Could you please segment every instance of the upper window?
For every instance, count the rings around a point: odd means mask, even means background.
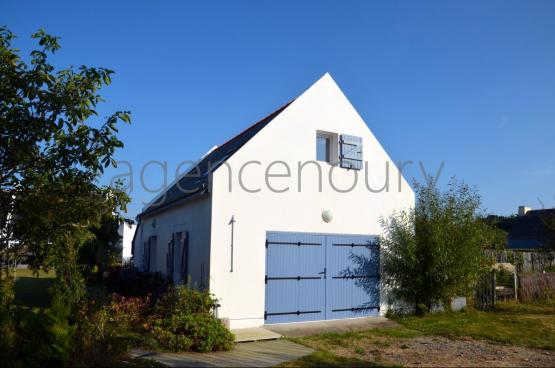
[[[317,138],[317,160],[320,161],[330,162],[330,156],[331,156],[330,152],[331,146],[330,137],[318,133]]]
[[[337,138],[337,134],[320,132],[317,132],[316,139],[316,157],[317,161],[327,162],[331,164],[336,164],[338,155],[337,148],[338,143]]]

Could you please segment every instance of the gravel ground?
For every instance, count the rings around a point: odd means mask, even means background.
[[[470,339],[464,339],[452,340],[447,338],[433,336],[391,341],[384,340],[362,341],[357,342],[357,349],[338,348],[333,350],[337,355],[353,357],[379,363],[401,365],[409,367],[555,367],[555,352],[546,350],[494,344],[487,342]]]

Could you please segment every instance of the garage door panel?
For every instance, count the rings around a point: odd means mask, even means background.
[[[266,283],[266,308],[265,313],[266,323],[298,322],[325,319],[325,282],[323,272],[325,268],[325,237],[321,235],[273,232],[267,234]]]
[[[291,233],[269,232],[267,236],[265,323],[279,323],[348,318],[364,316],[377,315],[379,303],[379,248],[373,245],[375,236],[329,235],[306,233]]]
[[[325,312],[325,284],[323,278],[316,280],[307,280],[303,282],[299,283],[297,288],[298,292],[298,302],[299,310],[304,311],[313,311],[317,310]]]
[[[266,323],[273,323],[296,322],[317,320],[321,320],[325,319],[325,284],[323,278],[318,280],[270,280],[267,285],[266,292]]]
[[[343,276],[346,271],[347,273],[351,267],[352,269],[352,263],[349,257],[351,253],[351,248],[347,247],[329,246],[330,243],[328,241],[328,275],[332,277],[338,277]]]
[[[351,308],[352,290],[350,280],[342,279],[331,279],[327,280],[328,286],[328,298],[327,302],[328,306],[328,310],[337,309]]]
[[[296,246],[298,253],[298,257],[300,261],[300,265],[299,274],[302,276],[317,276],[322,275],[325,267],[325,244],[322,240],[322,245],[318,246]]]
[[[278,281],[268,282],[266,290],[266,304],[273,306],[272,311],[286,312],[289,311],[296,311],[298,302],[298,293],[297,291],[298,285],[297,281],[287,280],[282,280]],[[287,295],[287,297],[283,296]]]
[[[266,324],[289,323],[300,322],[316,321],[325,320],[325,315],[323,311],[321,312],[312,311],[299,314],[273,314],[275,315],[268,314],[265,321]]]
[[[374,277],[370,278],[367,278],[355,280],[353,287],[352,300],[352,307],[356,310],[367,308],[377,309],[379,306],[379,279]]]
[[[335,236],[328,236],[326,240],[328,253],[332,257],[327,259],[332,280],[328,282],[327,291],[327,319],[348,318],[375,314],[374,307],[379,306],[379,286],[376,290],[375,285],[379,284],[379,250],[375,244],[375,237],[369,236],[362,236],[339,235]]]
[[[271,233],[268,237],[267,242],[267,261],[267,276],[272,277],[318,276],[325,266],[325,238],[321,236],[306,234]]]
[[[267,249],[267,257],[272,261],[267,263],[267,275],[273,277],[279,277],[290,276],[297,273],[300,267],[300,260],[298,256],[298,250],[292,247],[279,246],[269,245]]]

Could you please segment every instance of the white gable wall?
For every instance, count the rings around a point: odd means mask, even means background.
[[[265,237],[267,231],[289,231],[340,234],[381,234],[380,217],[387,217],[395,211],[414,206],[414,194],[405,180],[399,177],[396,167],[364,122],[331,78],[327,74],[296,100],[230,158],[227,162],[232,171],[230,193],[228,166],[224,165],[217,169],[213,175],[210,268],[210,290],[221,302],[219,317],[229,317],[232,329],[263,325],[265,282]],[[332,166],[322,162],[322,193],[318,189],[318,173],[314,165],[308,163],[302,172],[302,189],[298,191],[298,163],[316,160],[316,131],[355,135],[363,138],[363,158],[369,165],[369,185],[375,189],[381,188],[386,180],[386,162],[389,162],[389,192],[371,193],[365,186],[365,171],[348,170],[337,167],[333,168],[333,182],[337,188],[344,190],[352,186],[355,173],[359,176],[357,186],[348,193],[340,193],[331,187],[327,178]],[[291,169],[291,178],[270,178],[270,184],[276,189],[291,188],[283,193],[273,193],[267,187],[264,174],[270,162],[285,161]],[[234,271],[230,273],[230,248],[231,230],[228,223],[233,215],[236,219],[234,237]],[[252,160],[261,161],[260,165],[250,164],[243,170],[243,184],[251,189],[261,188],[259,193],[248,193],[240,187],[238,176],[241,166]],[[329,224],[323,221],[321,215],[326,208],[332,211],[334,218]],[[271,169],[271,173],[286,173],[285,168],[278,163]],[[385,314],[387,297],[384,293],[381,312]],[[401,179],[401,193],[398,183]]]

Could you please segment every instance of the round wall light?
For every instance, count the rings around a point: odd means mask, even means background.
[[[331,210],[327,209],[322,212],[322,218],[324,222],[328,223],[332,221],[333,219],[333,214]]]

